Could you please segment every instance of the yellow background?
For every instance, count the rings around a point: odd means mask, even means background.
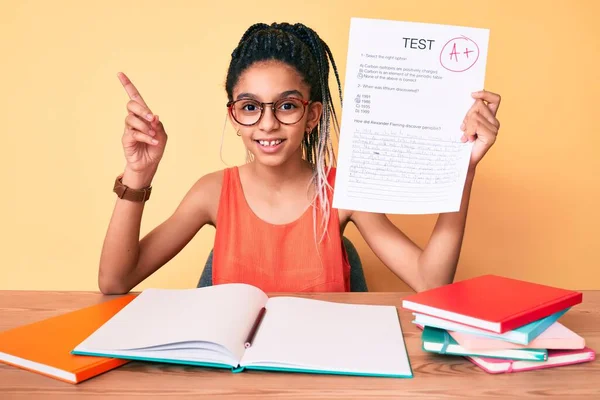
[[[5,1],[0,2],[0,148],[0,213],[1,234],[0,289],[97,290],[97,268],[102,242],[115,200],[113,179],[125,166],[120,143],[127,98],[115,75],[119,70],[127,73],[165,124],[170,137],[166,153],[154,182],[153,198],[146,207],[142,225],[143,235],[170,215],[193,182],[203,174],[225,167],[218,153],[225,115],[224,79],[231,53],[246,28],[256,22],[302,22],[314,28],[331,47],[344,78],[349,21],[352,16],[482,27],[491,29],[485,87],[504,96],[499,115],[502,125],[499,140],[480,165],[473,190],[466,232],[457,280],[489,272],[575,289],[600,289],[598,250],[600,211],[600,133],[598,118],[600,44],[599,3],[595,1],[365,1],[133,1]],[[194,288],[212,244],[214,229],[207,227],[173,260],[138,287]],[[346,234],[356,243],[363,260],[368,282],[372,291],[406,290],[406,286],[381,264],[351,225]],[[420,245],[426,244],[436,216],[392,216],[393,221]],[[243,148],[229,126],[225,133],[223,159],[230,165],[243,163]]]

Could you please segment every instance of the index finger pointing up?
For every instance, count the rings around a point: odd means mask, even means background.
[[[118,76],[121,83],[128,94],[129,98],[141,104],[147,108],[148,107],[137,89],[125,74],[119,71]]]

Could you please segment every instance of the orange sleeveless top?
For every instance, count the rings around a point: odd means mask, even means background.
[[[213,252],[212,278],[214,285],[225,283],[245,283],[253,285],[266,292],[330,292],[350,290],[350,267],[341,236],[338,211],[332,207],[327,227],[327,235],[319,242],[322,232],[321,223],[321,213],[317,210],[317,239],[315,240],[313,228],[313,207],[309,207],[298,219],[290,223],[278,225],[269,223],[261,219],[252,211],[244,195],[237,166],[224,170],[223,180],[217,216],[216,234]],[[328,180],[333,188],[335,177],[335,169],[332,168]],[[332,197],[331,193],[329,199],[331,205]]]

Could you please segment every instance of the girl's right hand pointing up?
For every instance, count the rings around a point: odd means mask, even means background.
[[[118,76],[130,99],[127,105],[128,114],[125,120],[125,127],[122,139],[122,143],[127,164],[125,174],[136,180],[141,185],[149,185],[163,155],[167,139],[167,135],[162,124],[159,119],[149,108],[134,85],[124,73],[119,73]]]

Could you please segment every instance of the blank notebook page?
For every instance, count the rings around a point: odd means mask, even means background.
[[[247,349],[241,364],[260,363],[272,366],[284,366],[327,371],[341,371],[361,373],[410,375],[411,371],[396,308],[392,306],[355,305],[289,297],[270,298],[267,304],[267,312],[251,347]]]
[[[81,344],[79,350],[90,350],[98,352],[102,350],[125,350],[138,349],[167,344],[200,341],[207,341],[220,344],[229,349],[239,359],[244,351],[243,342],[258,312],[267,300],[266,294],[250,285],[232,284],[199,289],[172,290],[168,289],[146,289],[139,296]]]

